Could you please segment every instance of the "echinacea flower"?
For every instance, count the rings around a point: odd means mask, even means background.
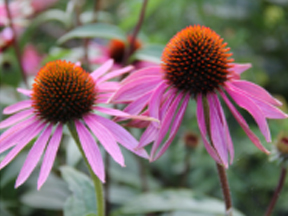
[[[31,90],[27,90],[19,89],[20,92],[30,97],[30,99],[19,102],[5,108],[3,114],[14,114],[0,123],[0,129],[10,127],[0,137],[0,154],[12,147],[0,164],[0,170],[4,167],[34,138],[39,135],[28,154],[25,162],[16,181],[16,187],[20,186],[29,176],[37,164],[45,149],[45,154],[43,160],[38,180],[38,190],[46,180],[52,167],[62,136],[63,126],[67,123],[74,122],[83,150],[92,169],[103,183],[105,179],[104,167],[100,151],[97,144],[92,135],[93,134],[117,163],[124,167],[124,159],[117,142],[129,150],[143,157],[149,157],[144,149],[134,150],[138,144],[137,140],[126,130],[116,123],[93,112],[94,111],[114,116],[129,117],[134,117],[129,114],[113,108],[99,106],[100,103],[106,103],[108,98],[119,86],[119,82],[107,81],[113,78],[128,72],[133,68],[130,66],[107,73],[114,63],[111,59],[90,74],[84,71],[79,65],[64,61],[58,60],[47,64],[38,72]]]
[[[269,152],[263,147],[258,138],[250,129],[248,125],[226,94],[230,96],[238,106],[247,110],[253,117],[267,141],[271,141],[270,133],[266,118],[277,119],[287,118],[287,115],[275,107],[282,104],[274,98],[263,88],[253,83],[240,79],[240,74],[252,66],[248,64],[235,64],[230,58],[231,54],[220,36],[208,27],[196,25],[187,27],[175,35],[166,46],[162,55],[162,62],[160,66],[151,67],[136,71],[123,80],[122,85],[110,100],[117,103],[126,102],[132,102],[123,110],[134,115],[141,113],[159,119],[161,123],[151,122],[140,139],[139,148],[153,142],[150,159],[152,161],[157,159],[164,153],[175,137],[182,120],[190,98],[195,99],[197,103],[197,119],[203,142],[208,152],[216,162],[228,168],[228,158],[230,154],[230,163],[232,163],[234,155],[233,146],[228,127],[218,95],[219,93],[235,118],[251,140],[262,152]],[[203,100],[209,105],[209,117],[204,115]],[[141,121],[134,121],[130,125],[143,125]],[[210,132],[204,121],[209,119],[210,125]],[[167,133],[169,138],[161,145]],[[208,138],[208,133],[211,134],[212,143]]]

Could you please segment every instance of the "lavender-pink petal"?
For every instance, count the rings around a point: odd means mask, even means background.
[[[23,89],[21,88],[17,88],[17,90],[18,92],[23,94],[24,95],[31,97],[33,92],[32,91],[32,90]]]
[[[221,122],[219,112],[217,112],[216,107],[217,107],[214,101],[212,94],[216,94],[214,93],[209,93],[211,94],[207,94],[207,98],[209,106],[210,129],[210,132],[213,146],[216,151],[217,151],[220,158],[226,168],[228,168],[228,150],[227,146],[228,144],[226,141],[226,136],[223,123]]]
[[[18,187],[25,182],[32,172],[36,166],[43,152],[51,134],[52,129],[52,125],[48,125],[47,127],[41,134],[37,140],[33,145],[33,146],[29,152],[26,159],[16,180],[15,188],[16,187],[17,188]]]
[[[178,112],[172,125],[171,130],[169,136],[167,140],[162,146],[158,153],[156,155],[154,159],[152,160],[156,160],[164,154],[164,153],[170,145],[174,139],[180,126],[184,116],[186,110],[189,102],[190,97],[188,93],[184,98],[183,102],[180,107]]]
[[[11,114],[27,108],[30,107],[31,107],[32,103],[32,101],[30,100],[25,100],[14,104],[7,107],[3,110],[3,114]]]
[[[86,157],[93,171],[98,177],[102,182],[105,182],[105,173],[103,161],[100,150],[99,149],[97,144],[90,133],[80,120],[75,120],[75,124],[78,134],[80,142]]]
[[[159,77],[160,79],[162,76],[161,72],[161,67],[157,66],[151,66],[153,67],[149,67],[138,70],[132,73],[126,78],[122,81],[123,84],[129,82],[136,80],[140,78],[142,78],[146,76],[155,76],[155,75]]]
[[[109,60],[105,62],[105,63],[95,70],[90,74],[93,78],[95,80],[96,80],[101,76],[111,69],[111,68],[113,65],[113,61],[114,60],[110,59]]]
[[[213,149],[208,141],[206,135],[207,137],[207,131],[205,123],[204,111],[203,106],[202,100],[202,96],[203,95],[199,94],[196,99],[197,101],[197,118],[198,124],[203,142],[205,147],[207,151],[211,156],[217,163],[222,164],[222,162],[215,150]]]
[[[148,155],[144,149],[135,150],[138,144],[138,141],[125,129],[116,123],[108,119],[101,116],[95,115],[93,114],[88,116],[94,120],[94,121],[98,121],[100,123],[109,130],[113,135],[117,142],[118,142],[127,149],[144,158],[148,158]]]
[[[25,110],[15,114],[9,117],[1,122],[0,123],[0,129],[8,127],[22,120],[23,120],[29,116],[33,114],[33,109],[27,109],[29,110]]]
[[[233,74],[233,72],[239,74],[239,75],[245,71],[252,67],[253,66],[249,63],[243,64],[237,64],[233,63],[229,65],[233,66],[227,70],[231,71]]]
[[[37,126],[34,130],[30,131],[31,132],[17,144],[6,156],[1,162],[0,165],[0,169],[1,169],[7,165],[11,160],[13,160],[20,151],[36,136],[37,136],[44,127],[45,125],[46,124],[42,123],[41,124]]]
[[[269,128],[264,114],[261,110],[256,103],[247,96],[240,91],[237,90],[237,89],[230,85],[226,85],[225,89],[228,93],[239,106],[247,110],[253,117],[258,125],[259,128],[262,133],[266,139],[267,142],[271,142],[271,138]]]
[[[57,153],[61,140],[62,136],[63,126],[60,122],[56,127],[56,128],[47,146],[40,171],[40,172],[37,184],[37,189],[39,190],[45,182],[51,170]]]
[[[113,71],[100,78],[99,77],[98,83],[102,83],[103,82],[119,76],[129,72],[130,71],[135,67],[132,66],[126,66],[126,67]]]
[[[268,154],[269,154],[269,151],[263,147],[263,146],[258,138],[250,129],[244,118],[241,115],[229,100],[225,94],[224,92],[220,91],[220,93],[225,102],[233,115],[237,121],[243,129],[249,138],[255,145],[258,148],[262,151]]]
[[[148,127],[146,129],[141,136],[139,143],[137,147],[137,149],[143,148],[144,147],[155,140],[157,136],[158,131],[159,133],[159,128],[155,127],[154,125],[150,123]]]
[[[119,147],[112,133],[98,121],[94,121],[90,116],[94,114],[90,114],[83,117],[85,122],[96,137],[100,142],[107,152],[111,155],[114,160],[122,166],[125,166],[125,164],[123,156]]]

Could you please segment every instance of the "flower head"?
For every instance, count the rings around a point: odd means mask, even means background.
[[[38,181],[38,188],[40,188],[46,180],[52,167],[61,139],[64,124],[74,122],[83,150],[92,169],[101,181],[105,182],[105,175],[103,161],[97,144],[92,135],[93,133],[99,141],[116,162],[124,167],[124,159],[117,142],[138,155],[144,157],[148,156],[146,152],[142,149],[136,151],[135,149],[138,144],[137,140],[127,131],[116,123],[93,112],[95,111],[114,116],[118,116],[128,118],[144,118],[134,116],[116,109],[98,106],[102,103],[106,103],[111,94],[119,87],[119,83],[108,80],[128,72],[133,68],[130,66],[105,74],[109,71],[113,64],[112,60],[108,61],[96,70],[90,74],[83,70],[79,65],[64,61],[58,60],[47,64],[38,72],[33,85],[32,90],[19,89],[20,92],[30,97],[30,99],[19,102],[4,109],[3,114],[15,114],[0,123],[0,129],[10,127],[0,137],[0,153],[12,148],[0,164],[0,170],[4,167],[34,138],[38,135],[39,136],[31,149],[16,181],[16,187],[22,184],[29,176],[37,164],[45,149],[45,154],[43,160]]]
[[[150,160],[155,160],[163,154],[171,143],[177,132],[182,120],[190,98],[194,98],[197,103],[197,119],[203,142],[208,152],[216,161],[228,168],[228,159],[230,154],[230,162],[232,163],[234,155],[233,146],[225,116],[220,102],[217,93],[219,93],[240,125],[254,144],[261,150],[267,153],[269,152],[261,145],[259,140],[251,130],[244,119],[225,94],[228,93],[235,103],[246,110],[252,115],[266,139],[269,143],[271,141],[269,129],[267,123],[266,118],[278,119],[287,118],[287,115],[275,107],[282,104],[274,98],[265,90],[259,86],[248,81],[240,80],[240,74],[252,66],[249,64],[236,64],[229,58],[232,54],[228,52],[227,44],[211,29],[203,26],[196,25],[187,27],[175,35],[166,46],[162,55],[162,64],[159,66],[151,67],[136,71],[125,79],[122,83],[122,87],[114,94],[110,100],[117,102],[131,102],[124,111],[134,114],[150,115],[152,117],[160,119],[161,124],[152,121],[149,125],[140,121],[133,121],[130,125],[137,126],[148,126],[142,136],[138,147],[143,147],[153,141],[153,145]],[[204,108],[203,99],[208,102],[209,112],[209,116],[204,116]],[[162,146],[161,144],[166,135],[170,131],[169,136]],[[205,120],[209,120],[210,129],[205,123]],[[211,143],[208,138],[208,134],[211,134]]]

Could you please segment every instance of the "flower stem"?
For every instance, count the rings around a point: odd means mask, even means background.
[[[226,214],[224,215],[228,216],[232,216],[232,202],[230,190],[225,168],[220,164],[219,164],[216,162],[217,169],[220,182],[225,203]],[[207,99],[204,95],[203,98],[203,105],[204,109],[205,123],[208,133],[208,135],[211,145],[214,146],[213,144],[211,135],[210,131],[210,122],[209,107]]]
[[[73,122],[69,122],[67,125],[69,130],[83,157],[90,173],[94,185],[96,197],[97,215],[98,216],[105,216],[105,208],[104,204],[105,204],[104,200],[102,183],[101,183],[100,179],[96,176],[91,167],[81,146],[77,132],[75,126]]]
[[[11,12],[9,8],[9,4],[8,0],[5,0],[5,8],[8,18],[8,25],[11,29],[13,34],[13,39],[12,41],[16,56],[18,62],[20,67],[20,71],[22,75],[23,79],[24,82],[26,86],[28,86],[27,82],[27,78],[22,64],[21,55],[20,49],[18,43],[15,29],[13,23]]]
[[[265,216],[270,216],[274,208],[281,191],[283,187],[287,173],[287,169],[284,167],[282,167],[282,168],[278,184],[275,190],[272,198],[266,212]]]
[[[148,1],[149,0],[143,0],[143,4],[141,10],[138,21],[131,37],[131,40],[128,47],[125,52],[123,60],[123,65],[127,65],[128,60],[130,56],[133,51],[135,42],[140,29],[143,22],[147,5]]]

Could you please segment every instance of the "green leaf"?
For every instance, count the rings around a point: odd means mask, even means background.
[[[35,18],[33,23],[34,25],[38,25],[44,22],[50,21],[53,20],[58,21],[62,23],[66,26],[68,26],[69,22],[69,18],[68,14],[64,11],[57,9],[53,9],[42,12],[39,16],[38,16]]]
[[[73,195],[68,198],[65,203],[64,208],[64,216],[84,216],[91,213],[95,213],[97,212],[96,201],[96,197],[94,191],[94,187],[92,181],[84,174],[78,171],[71,167],[66,166],[62,166],[60,169],[63,178],[68,184],[69,189],[73,192]]]
[[[154,192],[146,193],[132,199],[117,211],[114,212],[113,215],[130,215],[150,213],[156,212],[179,211],[190,211],[194,213],[204,213],[210,216],[224,215],[224,203],[216,199],[197,195],[192,190],[186,189],[180,189],[178,190],[165,190],[158,192]],[[239,212],[234,210],[234,216],[244,216]]]
[[[138,60],[146,61],[156,63],[161,63],[161,58],[164,47],[163,45],[155,44],[153,45],[149,45],[144,47],[136,52],[133,57]]]
[[[114,39],[118,39],[123,41],[126,42],[126,35],[121,29],[116,26],[109,24],[99,23],[95,23],[97,24],[89,24],[78,27],[72,30],[61,37],[58,41],[59,44],[63,43],[68,40],[75,38],[94,38],[98,37],[101,38]]]
[[[92,213],[88,214],[85,216],[98,216],[96,214]]]

